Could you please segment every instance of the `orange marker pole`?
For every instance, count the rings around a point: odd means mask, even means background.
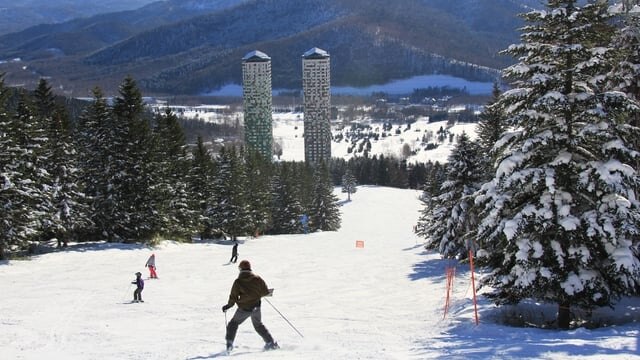
[[[475,315],[475,321],[477,326],[479,323],[477,305],[476,291],[475,284],[474,267],[473,258],[473,254],[472,250],[469,250],[470,267],[473,292],[473,299]]]
[[[446,284],[446,297],[445,301],[443,319],[445,319],[448,312],[448,309],[450,305],[450,302],[453,286],[455,270],[455,267],[447,267],[446,270],[447,279]]]

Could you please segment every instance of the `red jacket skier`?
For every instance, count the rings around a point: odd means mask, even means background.
[[[157,279],[158,278],[156,273],[155,258],[155,254],[152,254],[149,258],[145,264],[145,267],[148,267],[150,274],[150,278],[155,279]]]

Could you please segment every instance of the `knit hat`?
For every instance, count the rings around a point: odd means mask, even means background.
[[[242,260],[239,264],[239,269],[242,270],[251,270],[251,265],[249,261],[247,260]]]
[[[139,272],[136,272],[135,274],[136,276],[140,276],[143,275]]]

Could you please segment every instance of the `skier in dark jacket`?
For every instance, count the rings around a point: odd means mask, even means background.
[[[144,288],[144,281],[141,276],[143,275],[139,272],[135,272],[136,278],[137,279],[133,281],[132,284],[136,284],[136,288],[134,292],[134,298],[133,302],[144,302],[141,297],[141,294]]]
[[[236,304],[238,308],[228,324],[225,337],[228,351],[233,350],[233,343],[238,328],[240,324],[250,317],[254,328],[258,334],[262,337],[265,342],[264,350],[277,349],[279,347],[261,320],[261,298],[265,296],[271,296],[274,289],[268,289],[266,283],[262,278],[251,271],[251,264],[246,260],[242,260],[239,265],[239,275],[233,284],[230,293],[228,303],[222,307],[222,311],[225,312]]]
[[[238,241],[236,240],[234,240],[234,246],[233,244],[231,259],[228,261],[231,263],[236,263],[238,256]]]

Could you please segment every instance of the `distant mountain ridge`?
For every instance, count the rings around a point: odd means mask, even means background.
[[[0,34],[4,34],[23,30],[29,27],[44,24],[60,23],[81,17],[87,17],[103,13],[135,9],[157,0],[111,0],[107,2],[100,0],[22,0],[18,1],[14,0],[0,0]]]
[[[21,58],[20,66],[12,67],[11,62],[0,65],[0,71],[6,71],[8,82],[21,82],[26,86],[38,76],[47,76],[55,86],[73,96],[86,95],[93,86],[100,86],[108,92],[115,90],[124,76],[131,75],[138,81],[143,91],[154,94],[198,94],[218,88],[226,84],[241,82],[240,58],[246,53],[256,48],[272,56],[273,88],[300,88],[301,79],[301,54],[315,45],[328,51],[332,59],[332,85],[363,86],[383,83],[395,79],[434,73],[448,74],[471,80],[492,81],[499,70],[513,60],[498,56],[497,52],[517,40],[517,28],[522,24],[516,14],[525,11],[527,1],[497,0],[393,0],[222,0],[216,1],[194,0],[171,0],[152,3],[136,10],[105,14],[52,25],[41,25],[0,37],[0,59]]]

